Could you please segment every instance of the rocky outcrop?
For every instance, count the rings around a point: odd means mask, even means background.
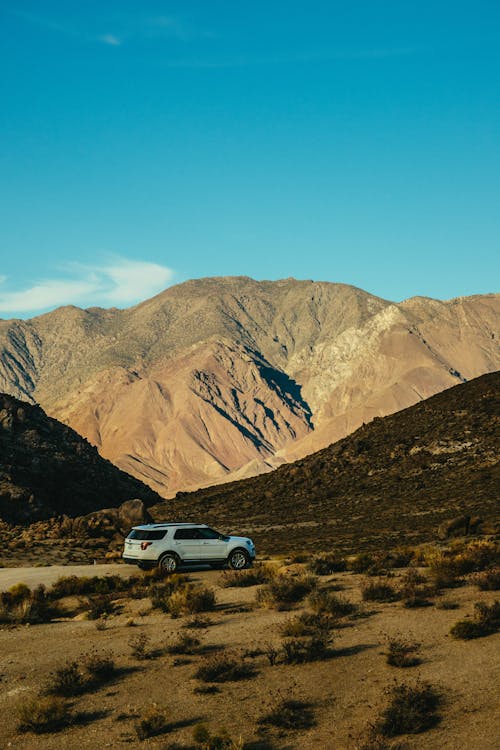
[[[403,409],[445,389],[500,367],[498,344],[499,295],[482,295],[443,302],[425,298],[415,298],[396,304],[347,285],[289,279],[259,282],[246,278],[219,278],[188,281],[128,310],[62,308],[28,321],[0,321],[0,387],[17,397],[39,403],[52,416],[70,425],[99,449],[100,454],[168,498],[176,492],[261,473],[311,453],[348,434],[373,419]]]
[[[40,407],[31,405],[4,394],[0,394],[0,518],[10,523],[27,523],[60,515],[75,516],[89,513],[104,508],[121,505],[121,509],[108,511],[109,516],[117,519],[113,522],[120,529],[132,521],[145,517],[142,501],[149,505],[159,500],[159,496],[146,486],[99,456],[97,450],[70,428],[46,416]]]

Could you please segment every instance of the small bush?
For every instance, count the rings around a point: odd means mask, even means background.
[[[127,581],[118,575],[106,576],[79,577],[74,576],[61,577],[55,582],[49,591],[48,594],[51,599],[57,599],[69,596],[95,594],[108,594],[117,591],[124,590],[127,586]]]
[[[31,598],[32,593],[30,588],[26,584],[22,583],[18,583],[11,587],[6,593],[8,600],[11,605],[15,605],[27,599]]]
[[[89,601],[88,605],[89,607],[87,615],[89,620],[98,620],[113,614],[116,610],[116,605],[109,594],[103,594],[92,597]]]
[[[467,640],[487,636],[497,631],[500,625],[500,602],[496,601],[491,605],[480,602],[475,604],[474,619],[470,620],[461,620],[454,624],[450,630],[450,634],[457,639]]]
[[[186,622],[182,627],[189,629],[205,629],[213,625],[213,622],[207,617],[200,615],[196,615]]]
[[[154,705],[145,711],[137,720],[134,724],[134,726],[138,739],[142,741],[142,740],[168,732],[170,728],[164,710],[155,705]]]
[[[0,622],[20,624],[35,624],[48,622],[60,614],[58,608],[48,600],[46,588],[42,585],[38,585],[32,592],[25,584],[17,584],[8,591],[0,593]]]
[[[196,587],[192,584],[188,584],[172,593],[167,602],[167,610],[173,618],[188,614],[193,614],[202,612],[213,611],[216,603],[214,590],[203,587]]]
[[[411,567],[401,579],[399,595],[402,600],[403,604],[406,608],[414,608],[428,606],[433,603],[428,598],[436,593],[433,587],[426,585],[427,579],[415,569]]]
[[[189,634],[181,634],[174,643],[167,647],[167,652],[171,654],[176,654],[191,655],[200,652],[201,641],[197,638]]]
[[[420,663],[419,657],[415,656],[415,653],[418,649],[418,644],[409,642],[400,637],[396,637],[389,640],[388,645],[388,650],[386,656],[386,660],[389,665],[401,668],[405,668],[415,666]]]
[[[331,642],[331,636],[327,633],[321,631],[310,636],[298,639],[291,639],[284,641],[282,646],[284,663],[289,664],[297,664],[320,660],[326,658],[331,652],[329,646]]]
[[[192,586],[186,576],[177,574],[172,574],[165,578],[159,579],[155,576],[151,577],[151,582],[146,591],[147,595],[150,597],[153,608],[159,609],[165,612],[169,612],[169,601],[171,596],[176,593]]]
[[[239,571],[230,570],[222,572],[221,581],[221,585],[225,587],[248,587],[256,585],[264,584],[272,580],[277,574],[276,567],[268,564],[257,564],[252,567]]]
[[[63,728],[70,724],[72,720],[72,714],[67,702],[61,698],[55,697],[38,697],[38,698],[23,702],[20,706],[18,712],[18,729],[23,732],[31,732],[39,734],[53,732]]]
[[[204,663],[200,665],[195,674],[196,679],[206,682],[216,682],[216,683],[232,681],[238,681],[243,679],[247,679],[255,675],[255,668],[250,664],[243,661],[235,655],[216,654],[208,659]]]
[[[314,634],[318,632],[331,630],[338,625],[338,618],[327,613],[316,613],[304,612],[282,623],[280,630],[283,636],[300,638],[301,637]]]
[[[367,573],[370,569],[376,565],[376,560],[371,554],[367,553],[361,553],[353,558],[347,561],[347,566],[349,570],[355,573]]]
[[[261,725],[266,725],[290,731],[295,731],[304,729],[308,729],[315,725],[315,721],[314,712],[311,704],[303,701],[283,697],[279,692],[274,696],[272,696],[269,703],[268,710],[257,722]]]
[[[363,600],[367,601],[390,602],[397,600],[399,598],[399,594],[392,585],[380,579],[372,582],[364,583],[361,589]]]
[[[288,609],[293,605],[303,600],[317,585],[317,579],[310,575],[294,576],[287,574],[281,574],[269,583],[257,591],[257,602],[263,606],[274,607],[277,609]]]
[[[197,724],[193,730],[193,739],[200,750],[244,750],[244,744],[241,738],[235,741],[228,734],[224,729],[213,735],[205,724]]]
[[[132,656],[139,660],[144,660],[149,658],[153,655],[150,646],[150,638],[144,631],[139,633],[135,634],[129,639],[128,644],[131,649]]]
[[[98,653],[97,651],[92,651],[82,657],[82,664],[90,679],[94,683],[99,683],[106,682],[113,678],[116,672],[115,662],[111,654],[107,652]]]
[[[347,563],[345,559],[336,553],[323,553],[315,556],[308,564],[308,570],[315,575],[324,576],[332,574],[336,572],[341,572],[347,570]]]
[[[338,618],[351,615],[357,611],[358,607],[355,603],[351,602],[345,597],[324,591],[315,591],[310,596],[308,602],[311,607],[316,614],[329,615]]]
[[[496,568],[482,572],[476,576],[474,581],[480,590],[487,591],[495,591],[500,589],[500,569]]]
[[[414,734],[422,732],[434,726],[439,720],[437,711],[441,702],[439,693],[429,683],[421,683],[414,686],[403,684],[396,686],[389,691],[389,703],[375,726],[375,730],[387,738],[404,734]]]
[[[69,697],[77,695],[85,691],[86,685],[83,671],[77,661],[70,661],[56,669],[49,680],[46,689],[47,693],[60,696]]]

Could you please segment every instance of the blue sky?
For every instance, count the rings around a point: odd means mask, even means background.
[[[500,245],[500,5],[497,0],[404,2],[400,0],[160,1],[0,0],[0,317],[25,317],[62,304],[127,306],[187,278],[217,275],[248,275],[259,279],[293,277],[350,283],[396,301],[417,294],[443,298],[498,290]]]

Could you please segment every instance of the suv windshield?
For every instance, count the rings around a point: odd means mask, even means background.
[[[128,539],[133,539],[143,541],[148,541],[161,540],[166,536],[167,530],[162,529],[158,530],[148,530],[134,529],[128,534]]]

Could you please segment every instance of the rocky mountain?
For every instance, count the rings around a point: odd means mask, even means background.
[[[40,404],[47,413],[69,425],[98,448],[100,454],[167,497],[178,491],[261,473],[320,449],[374,418],[398,411],[449,387],[500,368],[498,344],[499,295],[485,295],[441,301],[417,297],[395,304],[347,285],[289,279],[273,282],[236,277],[194,280],[170,288],[155,297],[127,310],[65,307],[27,321],[13,320],[0,321],[0,388],[18,398]]]
[[[314,454],[260,476],[183,494],[150,509],[157,520],[176,518],[204,521],[227,532],[249,533],[255,538],[259,551],[338,550],[345,552],[358,552],[364,549],[389,549],[398,545],[435,540],[438,525],[463,514],[483,519],[484,530],[498,528],[499,513],[498,492],[500,485],[500,371],[456,386],[393,415],[375,419],[340,441]]]
[[[156,493],[139,481],[121,471],[108,461],[100,457],[97,450],[70,428],[46,416],[40,407],[28,404],[5,394],[0,394],[0,519],[10,523],[25,523],[58,515],[77,516],[105,508],[111,508],[137,498],[150,505],[161,499]]]

